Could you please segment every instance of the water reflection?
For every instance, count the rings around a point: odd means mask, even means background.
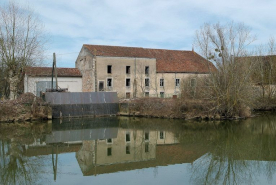
[[[275,127],[276,123],[276,117],[269,115],[270,116],[260,117],[235,123],[231,122],[226,122],[220,127],[216,127],[218,128],[209,132],[210,136],[203,136],[208,138],[208,146],[209,150],[207,154],[197,160],[191,167],[192,174],[191,179],[195,184],[250,184],[261,183],[257,181],[259,176],[266,176],[267,182],[271,182],[276,171],[275,160],[276,162],[276,151],[275,149],[276,139],[275,135],[276,131]]]
[[[16,139],[1,141],[0,180],[4,184],[35,184],[41,181],[42,176],[48,179],[49,183],[53,180],[58,182],[65,175],[59,165],[67,165],[63,163],[64,154],[73,153],[75,157],[70,159],[76,161],[78,168],[83,176],[95,177],[100,175],[142,169],[153,168],[156,175],[158,166],[173,166],[177,164],[187,164],[187,172],[189,176],[187,183],[192,184],[251,184],[263,182],[267,183],[275,181],[276,167],[275,163],[276,159],[276,118],[274,114],[241,121],[209,122],[184,122],[179,120],[122,118],[76,119],[60,121],[56,120],[52,123],[50,131],[45,134],[33,134],[33,138],[27,142]],[[167,175],[172,175],[168,170]]]
[[[30,158],[25,156],[26,152],[24,145],[19,144],[19,142],[13,139],[9,140],[11,141],[0,141],[1,145],[0,160],[0,180],[1,184],[34,184],[37,179],[38,179],[41,172],[45,166],[44,163],[44,158],[40,156],[36,158]]]
[[[148,123],[154,120],[121,118],[120,119],[114,118],[102,118],[97,120],[97,122],[91,124],[94,120],[84,120],[80,123],[75,120],[70,121],[70,124],[74,126],[74,129],[70,129],[73,127],[68,127],[68,122],[62,122],[66,126],[62,128],[61,124],[57,124],[53,125],[53,130],[51,134],[46,136],[46,141],[47,145],[62,143],[66,143],[68,148],[79,145],[79,149],[76,152],[76,158],[84,176],[95,175],[107,173],[152,167],[163,165],[174,164],[180,163],[182,161],[171,161],[171,151],[183,148],[179,143],[178,138],[175,136],[176,126],[181,126],[180,123],[168,125],[167,121],[161,120],[162,123],[151,125],[153,124]],[[169,147],[160,147],[166,145]]]

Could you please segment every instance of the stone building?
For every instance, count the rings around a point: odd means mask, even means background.
[[[187,148],[180,144],[174,133],[170,131],[150,129],[138,129],[122,128],[117,128],[117,133],[115,137],[93,140],[86,140],[82,141],[82,147],[76,154],[76,158],[84,176],[96,175],[121,171],[126,171],[166,165],[170,164],[185,163],[190,163],[204,154],[197,155],[195,151]],[[171,158],[172,153],[175,153],[180,150],[179,156]],[[108,132],[111,128],[107,128]]]
[[[152,49],[133,47],[110,46],[96,45],[83,45],[75,63],[76,68],[80,70],[83,78],[82,89],[83,92],[112,91],[116,91],[119,98],[127,98],[148,96],[169,97],[179,94],[181,81],[186,78],[196,75],[202,76],[207,75],[210,71],[215,69],[214,65],[193,51],[170,50],[160,49]],[[191,84],[195,84],[195,79],[191,79]]]

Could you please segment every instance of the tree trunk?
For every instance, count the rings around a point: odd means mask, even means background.
[[[10,90],[9,99],[12,100],[16,99],[17,97],[17,91],[18,79],[19,79],[17,75],[13,76],[13,72],[11,70],[9,73],[9,77],[8,81],[10,85]]]

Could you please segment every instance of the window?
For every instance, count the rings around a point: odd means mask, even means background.
[[[145,97],[149,97],[149,92],[145,92]]]
[[[126,142],[130,142],[130,133],[126,133]]]
[[[107,73],[110,74],[112,73],[112,65],[108,65],[107,68]]]
[[[108,87],[112,87],[112,78],[108,78],[107,81],[107,85]]]
[[[190,82],[191,86],[191,87],[195,87],[196,85],[196,79],[193,78],[193,80],[192,78]]]
[[[176,79],[175,82],[175,86],[178,87],[179,87],[180,83],[180,79]]]
[[[130,154],[130,146],[126,146],[126,154]]]
[[[160,139],[164,139],[164,132],[162,131],[160,131],[159,137]]]
[[[163,98],[164,98],[164,92],[160,92],[160,97]]]
[[[108,140],[107,138],[107,143],[110,144],[112,144],[112,139],[110,137]]]
[[[130,74],[130,66],[126,66],[126,74]]]
[[[145,151],[146,153],[149,152],[149,143],[146,143],[145,146]]]
[[[164,85],[164,79],[160,79],[160,87],[163,87]]]
[[[107,149],[107,156],[111,156],[112,154],[112,149],[113,148],[109,147]]]
[[[99,91],[104,91],[104,81],[100,81],[99,84]]]
[[[149,139],[149,132],[145,132],[145,141],[148,141]]]
[[[149,66],[145,66],[145,74],[148,75],[149,75]]]
[[[126,95],[126,99],[130,99],[130,92],[127,92]]]
[[[146,78],[145,81],[145,86],[148,87],[149,87],[149,78]]]
[[[126,87],[130,87],[130,79],[128,77],[126,80]]]

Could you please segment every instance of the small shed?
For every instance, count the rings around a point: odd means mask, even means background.
[[[25,71],[24,84],[24,93],[30,92],[36,95],[36,96],[40,96],[40,92],[44,92],[52,86],[52,68],[50,67],[27,67]],[[57,72],[58,88],[67,88],[69,93],[70,92],[82,92],[82,75],[78,68],[57,68]],[[54,77],[53,88],[56,88],[56,82]]]

